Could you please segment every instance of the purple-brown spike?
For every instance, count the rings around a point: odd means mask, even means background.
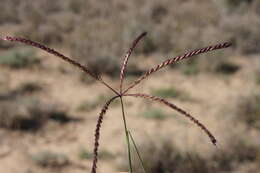
[[[127,52],[124,58],[124,60],[121,68],[120,77],[120,92],[122,92],[122,88],[125,72],[126,67],[128,62],[129,57],[131,56],[132,52],[140,40],[145,36],[146,36],[147,32],[144,32],[138,36],[133,42],[131,47],[130,48]]]
[[[95,139],[94,148],[93,152],[94,156],[93,160],[92,169],[91,173],[96,173],[97,164],[98,160],[98,149],[99,145],[100,131],[101,126],[103,119],[103,118],[105,114],[108,109],[109,106],[113,101],[114,100],[120,96],[116,96],[112,98],[108,101],[106,103],[103,107],[99,115],[96,126],[95,135]]]
[[[155,67],[149,70],[143,75],[131,84],[130,85],[123,93],[123,94],[127,93],[127,92],[138,84],[143,80],[153,73],[166,66],[173,63],[181,60],[184,59],[200,54],[215,50],[220,49],[226,48],[231,46],[231,43],[225,42],[226,43],[222,43],[206,47],[199,49],[194,50],[186,53],[183,55],[168,59],[163,62]]]
[[[96,79],[99,80],[99,77],[97,76],[86,68],[86,67],[77,62],[73,60],[68,57],[67,57],[60,53],[55,50],[41,44],[30,40],[28,39],[23,38],[15,37],[6,36],[3,40],[18,42],[23,43],[27,45],[29,45],[43,50],[64,60],[75,66],[79,68],[83,71],[91,76]]]
[[[118,95],[118,93],[111,87],[101,79],[101,77],[96,75],[85,67],[85,66],[69,58],[53,49],[50,48],[37,42],[32,41],[28,39],[17,37],[13,37],[7,36],[4,38],[0,38],[3,40],[9,41],[18,42],[35,47],[43,50],[62,59],[67,62],[77,67],[81,70],[95,79],[101,82],[102,83],[116,94]]]
[[[216,145],[217,141],[216,139],[208,129],[198,120],[188,113],[182,109],[173,104],[162,98],[145,94],[137,93],[139,94],[127,94],[123,96],[127,96],[140,97],[147,99],[149,99],[153,101],[159,102],[173,109],[182,114],[188,118],[194,123],[202,129],[207,135],[210,139],[213,144]]]

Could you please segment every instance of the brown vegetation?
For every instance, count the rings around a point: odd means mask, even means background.
[[[167,146],[158,149],[158,158],[168,158],[167,162],[150,158],[150,152],[143,151],[148,144],[139,146],[149,172],[164,172],[168,170],[179,172],[251,172],[257,172],[260,154],[257,148],[259,129],[258,115],[259,109],[259,96],[255,93],[259,92],[259,77],[257,65],[259,61],[259,14],[260,3],[256,0],[249,0],[231,1],[227,0],[213,1],[200,0],[182,1],[135,1],[123,2],[119,1],[103,2],[75,0],[68,0],[51,2],[47,0],[36,2],[29,0],[24,1],[8,0],[3,0],[0,5],[0,27],[1,35],[13,35],[34,40],[57,48],[72,55],[72,61],[55,51],[41,47],[50,52],[59,56],[77,66],[102,83],[108,86],[103,80],[111,82],[110,88],[114,88],[121,64],[118,59],[134,36],[144,30],[148,31],[149,35],[136,49],[134,56],[137,60],[130,62],[129,67],[126,73],[137,82],[130,83],[130,88],[121,88],[123,94],[155,71],[174,61],[159,57],[175,56],[184,50],[191,49],[226,40],[231,42],[235,45],[227,52],[218,51],[207,57],[196,58],[180,64],[172,66],[164,76],[158,76],[154,75],[154,79],[147,80],[142,90],[153,93],[160,91],[157,96],[167,98],[179,105],[182,104],[185,109],[198,115],[198,119],[209,127],[224,146],[220,145],[220,152],[214,151],[188,150],[186,145],[179,146],[174,143],[189,141],[198,148],[207,148],[199,134],[189,129],[192,137],[184,140],[179,137],[187,133],[188,123],[174,115],[170,120],[170,111],[159,112],[158,109],[150,110],[151,102],[148,106],[138,101],[131,101],[130,97],[126,104],[128,117],[130,123],[128,128],[140,135],[141,131],[153,134],[160,128],[168,131],[180,129],[178,135],[173,136],[174,142],[167,142]],[[67,66],[33,49],[15,46],[0,40],[0,64],[1,68],[0,81],[0,136],[7,138],[0,146],[0,157],[3,157],[0,169],[12,173],[17,171],[5,169],[9,163],[21,158],[26,160],[27,156],[40,151],[50,151],[44,147],[59,146],[54,153],[66,153],[66,160],[61,167],[66,166],[66,169],[60,169],[58,161],[50,157],[43,161],[62,172],[84,172],[89,169],[89,159],[78,160],[78,152],[68,150],[82,148],[82,143],[86,151],[90,151],[93,126],[99,105],[103,103],[109,94],[92,81],[87,81],[87,85],[78,81],[86,76],[76,74]],[[101,160],[100,172],[107,172],[118,169],[114,166],[121,152],[116,146],[121,137],[117,136],[120,122],[118,119],[120,106],[111,109],[111,122],[104,125],[101,136],[102,147],[114,154],[113,159]],[[21,162],[25,168],[21,172],[49,172],[48,166],[44,167],[36,162]],[[152,120],[140,114],[144,106],[149,109],[144,114],[151,114]],[[205,126],[195,120],[210,137],[215,140]],[[21,141],[25,145],[17,147],[17,151],[13,148],[17,140]],[[140,94],[130,96],[144,97],[157,100],[157,98]],[[151,70],[146,70],[161,61],[165,62]],[[254,92],[238,97],[233,97],[250,90]],[[121,87],[123,84],[124,70],[121,70]],[[163,140],[155,141],[155,145],[164,144]],[[16,40],[34,44],[28,40]],[[41,84],[26,81],[42,81]],[[176,85],[177,93],[173,93],[175,89],[171,85]],[[232,130],[228,128],[231,124],[235,124]],[[99,98],[97,92],[106,97]],[[37,152],[29,150],[39,147]],[[192,53],[186,53],[183,57],[192,55]],[[202,49],[197,53],[202,53],[206,49]],[[86,70],[82,64],[88,64]],[[170,157],[162,153],[171,153]],[[228,111],[221,109],[231,107]],[[115,94],[121,93],[113,89]],[[75,120],[82,122],[75,124]],[[240,132],[240,136],[233,135]],[[133,166],[138,170],[140,166]],[[186,99],[186,90],[189,95]],[[150,150],[157,151],[156,147]],[[80,61],[78,65],[74,60]],[[129,84],[128,79],[124,85]],[[62,109],[65,104],[67,109]],[[132,114],[141,116],[129,116]],[[204,153],[210,154],[205,157]]]

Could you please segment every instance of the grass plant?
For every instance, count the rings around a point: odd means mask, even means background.
[[[129,86],[125,88],[123,84],[125,77],[128,61],[133,51],[137,44],[146,34],[146,31],[137,37],[133,42],[130,48],[126,53],[122,64],[119,76],[120,80],[119,89],[115,89],[103,80],[101,76],[92,72],[89,68],[70,58],[58,52],[57,51],[39,43],[24,38],[7,36],[0,39],[7,41],[18,42],[41,49],[46,52],[50,54],[54,55],[60,58],[78,68],[91,77],[99,82],[107,88],[114,94],[105,104],[102,108],[97,120],[94,142],[93,162],[92,165],[91,173],[96,173],[97,169],[99,141],[100,135],[101,125],[103,121],[104,116],[108,109],[111,103],[116,100],[120,100],[125,133],[128,151],[129,168],[129,172],[132,173],[133,172],[131,152],[131,140],[135,144],[127,125],[126,114],[124,107],[124,101],[125,97],[133,97],[146,99],[151,101],[156,102],[171,108],[176,111],[183,115],[191,121],[201,129],[209,138],[212,144],[216,145],[217,141],[208,128],[193,116],[177,106],[175,104],[171,103],[165,99],[160,97],[142,93],[129,93],[132,89],[141,83],[145,79],[149,77],[154,73],[165,67],[178,61],[192,57],[201,54],[215,50],[226,48],[232,45],[227,42],[205,47],[184,53],[183,55],[178,56],[169,58],[164,61],[156,66],[147,71],[136,80],[132,82]],[[135,147],[136,152],[139,153],[137,147]]]

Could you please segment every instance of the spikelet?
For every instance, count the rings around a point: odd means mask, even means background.
[[[67,57],[60,53],[55,50],[48,47],[39,43],[32,41],[28,39],[18,37],[14,37],[6,36],[4,39],[4,40],[17,42],[24,43],[24,44],[32,46],[43,50],[64,60],[75,66],[76,66],[86,73],[93,77],[95,79],[99,80],[99,77],[97,76],[86,68],[86,67],[77,62],[73,60],[68,57]]]
[[[147,33],[148,32],[144,32],[138,36],[133,42],[132,45],[125,55],[123,63],[121,68],[120,77],[120,93],[122,92],[122,88],[123,82],[125,75],[125,71],[128,61],[129,57],[131,56],[132,52],[138,43]]]
[[[127,92],[138,84],[143,80],[149,76],[153,73],[166,66],[173,63],[181,60],[184,59],[200,54],[215,50],[220,49],[226,48],[230,46],[231,46],[231,44],[227,42],[223,43],[217,44],[216,45],[210,46],[203,48],[194,50],[186,53],[180,56],[179,56],[165,60],[165,61],[153,68],[152,68],[149,70],[143,75],[131,84],[130,85],[123,93],[123,94],[127,93]]]
[[[7,36],[4,38],[0,38],[3,40],[15,42],[19,42],[24,44],[38,48],[43,50],[62,59],[67,62],[75,66],[84,72],[89,75],[93,78],[99,81],[115,93],[118,94],[115,90],[102,80],[101,77],[96,75],[92,72],[85,66],[79,63],[64,55],[53,49],[41,44],[37,42],[32,41],[28,39],[17,37],[13,37]]]
[[[92,166],[92,170],[91,173],[96,173],[97,164],[98,160],[98,149],[99,145],[100,131],[101,125],[103,121],[103,118],[105,114],[108,109],[110,104],[117,98],[120,96],[115,96],[112,98],[108,101],[107,101],[101,110],[101,111],[98,118],[96,126],[95,134],[94,147],[93,152],[94,154]]]
[[[210,139],[213,145],[216,145],[217,141],[215,137],[212,134],[201,122],[185,111],[173,104],[162,98],[161,98],[154,96],[146,94],[136,93],[138,94],[126,94],[125,96],[141,97],[147,99],[161,103],[173,109],[182,114],[186,117],[188,118],[199,127],[205,132]]]

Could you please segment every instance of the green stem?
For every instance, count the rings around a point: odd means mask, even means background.
[[[133,137],[129,130],[128,131],[129,135],[132,142],[134,146],[136,152],[141,163],[142,169],[143,167],[143,172],[146,173],[145,166],[144,168],[144,163],[142,159],[139,151]]]
[[[130,173],[133,173],[132,167],[131,154],[131,150],[130,146],[129,137],[127,126],[126,121],[124,110],[124,107],[122,97],[120,97],[121,103],[122,113],[124,125],[125,132],[127,145],[128,149],[128,155],[129,165]]]

